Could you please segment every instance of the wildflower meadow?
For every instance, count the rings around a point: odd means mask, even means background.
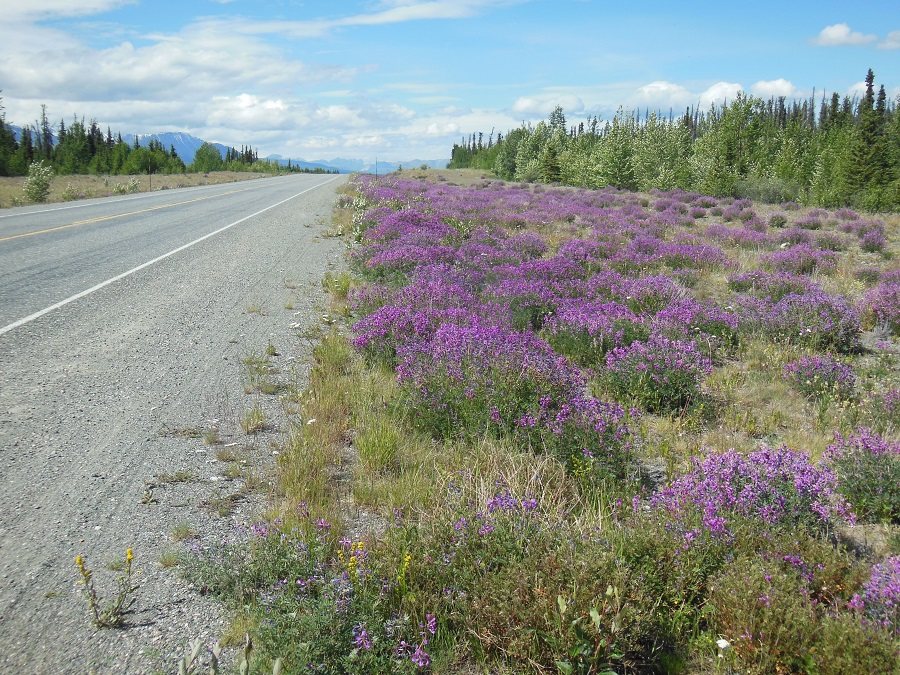
[[[900,673],[900,492],[900,309],[898,302],[900,219],[805,207],[792,203],[769,205],[679,191],[639,193],[508,183],[465,172],[423,171],[354,177],[334,216],[348,244],[349,274],[325,279],[333,298],[299,417],[280,450],[278,483],[271,517],[225,542],[194,542],[186,573],[234,607],[236,632],[251,634],[261,668],[281,659],[285,673]]]

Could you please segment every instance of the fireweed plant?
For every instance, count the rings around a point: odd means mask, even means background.
[[[457,173],[426,172],[433,180],[408,178],[408,171],[385,177],[356,176],[342,201],[354,281],[346,297],[349,335],[329,334],[332,361],[314,363],[306,406],[329,406],[343,426],[327,432],[321,407],[302,413],[337,444],[333,471],[317,471],[336,486],[300,506],[285,498],[277,518],[222,544],[195,543],[194,578],[235,606],[258,646],[261,663],[283,657],[285,672],[359,673],[488,671],[501,673],[896,672],[900,649],[896,630],[898,437],[900,372],[894,353],[897,219],[872,220],[848,210],[810,212],[794,201],[776,207],[679,191],[644,194],[506,183],[483,178],[456,186]],[[296,494],[287,481],[302,480],[313,446],[309,440],[280,457],[281,495]],[[376,442],[388,460],[354,469],[354,457]],[[851,547],[862,527],[880,527],[877,545]]]

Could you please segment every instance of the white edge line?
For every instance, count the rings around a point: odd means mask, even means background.
[[[0,335],[7,333],[40,317],[131,275],[143,269],[153,265],[171,256],[243,222],[281,205],[301,195],[325,185],[337,179],[338,175],[327,181],[306,189],[285,199],[200,237],[171,251],[100,283],[19,320],[0,328]]]

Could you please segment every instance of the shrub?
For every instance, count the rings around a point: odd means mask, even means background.
[[[813,466],[808,455],[783,447],[775,449],[764,447],[746,456],[733,450],[708,456],[701,460],[695,458],[693,471],[655,493],[652,503],[656,508],[664,509],[673,519],[690,522],[699,519],[701,528],[717,536],[733,536],[728,523],[748,519],[768,528],[794,528],[800,525],[812,532],[825,531],[837,521],[851,518],[849,506],[836,495],[837,476],[828,466]]]
[[[32,203],[42,203],[47,201],[50,191],[50,187],[53,171],[50,166],[45,166],[43,161],[36,161],[29,166],[28,175],[23,184],[23,190],[25,198]]]
[[[753,673],[813,673],[835,675],[851,672],[868,673],[895,672],[896,647],[888,636],[861,624],[853,613],[837,608],[832,595],[843,585],[839,580],[837,589],[822,579],[821,563],[807,562],[795,555],[739,559],[718,577],[712,580],[707,612],[716,634],[729,636],[723,656],[730,672]]]
[[[596,367],[604,363],[606,353],[617,347],[628,346],[636,340],[646,339],[649,335],[649,329],[635,313],[622,304],[610,302],[572,301],[563,304],[544,324],[544,333],[553,349],[585,367]]]
[[[603,376],[606,386],[618,400],[634,401],[637,405],[652,412],[666,413],[682,409],[699,396],[702,379],[711,372],[712,366],[709,358],[700,353],[695,342],[673,340],[661,334],[652,334],[646,342],[636,341],[629,346],[614,349],[606,355],[606,370]]]
[[[712,304],[702,303],[692,299],[685,299],[675,302],[657,313],[653,320],[654,326],[661,332],[665,332],[672,338],[693,340],[706,343],[710,350],[720,346],[730,348],[738,344],[739,315]]]
[[[70,183],[68,183],[62,194],[62,199],[65,201],[70,201],[87,198],[85,192],[80,192]]]
[[[566,467],[569,472],[581,478],[602,480],[609,477],[620,480],[634,475],[635,457],[632,433],[628,425],[629,421],[637,416],[636,411],[627,412],[622,406],[602,402],[592,398],[579,398],[562,405],[554,418],[545,423],[547,430],[542,436],[542,447],[546,453],[559,459]]]
[[[769,221],[769,226],[775,228],[784,228],[787,223],[787,218],[786,214],[780,213],[775,213],[770,216]]]
[[[813,349],[833,350],[843,353],[859,352],[861,328],[858,315],[841,296],[832,296],[813,286],[802,293],[788,292],[774,302],[769,298],[759,300],[747,296],[735,298],[735,304],[747,315],[747,324],[756,326],[760,332],[773,338],[790,342]]]
[[[820,249],[830,251],[837,252],[846,250],[847,244],[844,238],[839,234],[832,232],[822,232],[815,239],[816,246]]]
[[[900,427],[900,390],[892,389],[874,397],[871,406],[871,414],[874,421],[873,425],[877,431],[882,432],[888,429],[894,429]]]
[[[863,251],[876,253],[882,251],[887,243],[887,239],[884,231],[872,230],[862,235],[860,239],[860,245]]]
[[[857,433],[845,438],[836,432],[834,444],[829,446],[825,456],[834,469],[839,479],[839,490],[848,500],[859,517],[870,522],[900,522],[900,443],[886,441],[879,436],[866,429],[860,429]]]
[[[771,204],[776,204],[786,200],[796,198],[800,191],[800,186],[795,182],[776,177],[748,176],[736,182],[735,187],[735,195],[753,200]]]
[[[798,244],[809,244],[813,238],[809,231],[796,227],[783,230],[778,238],[782,245],[787,244],[795,245]]]
[[[849,400],[854,396],[855,378],[851,368],[831,356],[817,356],[805,357],[785,364],[782,373],[783,378],[787,381],[798,391],[809,399],[842,400]]]
[[[437,617],[424,612],[416,617],[401,611],[396,572],[387,577],[374,571],[368,548],[363,542],[331,541],[330,524],[320,520],[303,530],[284,531],[279,527],[261,523],[254,526],[245,541],[228,542],[217,548],[200,549],[191,574],[202,584],[240,610],[254,612],[260,625],[253,633],[254,643],[265,659],[281,658],[290,673],[314,669],[324,672],[382,673],[387,672],[414,673],[430,663],[429,644],[437,631]],[[404,572],[410,561],[404,562],[401,552],[395,568]]]
[[[545,504],[533,495],[514,494],[503,484],[487,498],[473,494],[472,477],[466,475],[460,483],[451,485],[441,507],[425,527],[402,523],[388,532],[389,543],[394,549],[416,552],[408,569],[407,589],[417,602],[438,602],[449,629],[462,636],[490,672],[492,663],[529,663],[531,668],[548,671],[559,664],[586,665],[590,656],[598,666],[622,660],[624,652],[636,644],[627,639],[634,623],[644,619],[635,611],[625,609],[626,601],[616,594],[617,569],[607,548],[583,537],[564,517],[544,512]],[[579,620],[591,612],[596,612],[596,623]],[[584,563],[561,565],[563,559]],[[586,644],[591,645],[587,655],[582,652]],[[570,672],[592,672],[582,668]]]
[[[730,289],[739,292],[748,292],[755,296],[776,303],[788,294],[802,294],[812,291],[820,290],[819,286],[806,277],[789,273],[772,273],[760,270],[747,273],[734,274],[728,277],[728,285]]]
[[[896,334],[900,334],[900,282],[888,281],[880,284],[864,294],[861,304],[862,315],[868,326],[882,325]]]
[[[781,251],[777,251],[762,257],[762,261],[766,263],[777,271],[788,272],[799,274],[809,274],[815,271],[829,271],[836,267],[836,255],[830,251],[821,251],[802,243]]]
[[[805,230],[819,230],[822,226],[822,222],[820,217],[815,216],[811,213],[804,217],[794,222],[796,226]]]
[[[416,423],[437,437],[497,435],[518,430],[526,432],[556,414],[562,405],[576,398],[583,391],[584,383],[581,373],[530,332],[515,332],[499,327],[475,324],[467,326],[448,324],[441,325],[430,342],[410,344],[399,349],[398,380],[405,392],[407,403]]]
[[[851,606],[860,612],[866,622],[900,635],[900,556],[893,556],[888,558],[881,564],[874,565],[870,579],[863,585],[862,595],[855,595],[851,602]]]

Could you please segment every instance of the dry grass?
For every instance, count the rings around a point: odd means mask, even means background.
[[[137,176],[111,176],[77,175],[55,176],[51,183],[49,202],[66,202],[64,195],[70,185],[71,191],[87,198],[111,197],[116,184],[127,184],[134,178],[140,183],[139,192],[148,192],[152,178],[152,191],[243,181],[272,176],[266,173],[236,172],[222,172],[173,174],[169,175],[156,174],[151,177],[145,175]],[[23,183],[26,177],[0,177],[0,208],[11,207],[16,199],[23,200]]]

